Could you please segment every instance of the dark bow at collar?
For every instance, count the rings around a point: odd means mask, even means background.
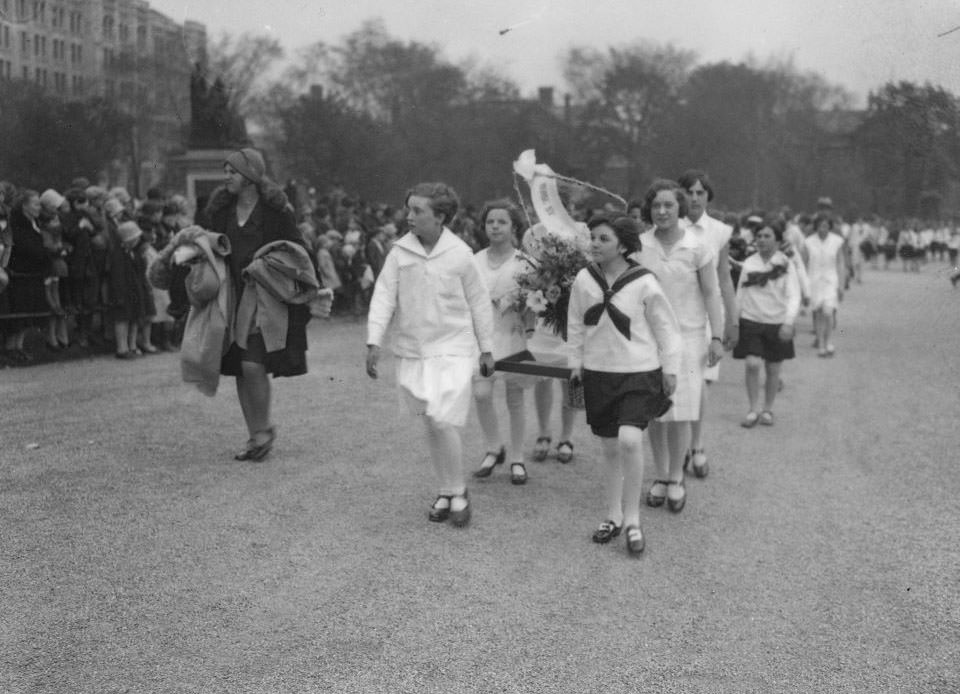
[[[631,282],[650,272],[642,268],[633,261],[628,261],[631,266],[617,278],[612,287],[608,286],[606,279],[597,264],[593,263],[588,264],[587,270],[603,291],[603,301],[587,309],[584,315],[584,324],[588,326],[596,326],[604,312],[608,314],[617,330],[629,340],[631,336],[630,329],[630,318],[619,309],[611,303],[611,299],[618,291]]]

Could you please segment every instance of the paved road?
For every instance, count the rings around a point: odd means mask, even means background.
[[[798,339],[798,358],[787,366],[775,427],[743,431],[737,424],[745,410],[741,364],[727,363],[713,392],[708,444],[713,470],[706,481],[690,480],[688,506],[681,515],[643,508],[648,550],[640,560],[627,557],[621,542],[600,548],[588,540],[600,514],[599,446],[578,423],[574,464],[530,464],[531,483],[513,488],[505,471],[472,488],[476,519],[465,531],[425,521],[431,479],[419,429],[396,405],[389,362],[379,383],[363,376],[362,326],[346,321],[313,325],[310,376],[275,383],[280,440],[269,465],[235,464],[227,455],[244,440],[231,382],[210,400],[179,384],[173,354],[125,363],[105,358],[0,372],[4,424],[0,436],[0,689],[7,692],[960,692],[960,483],[957,470],[960,291],[952,291],[942,268],[926,267],[921,275],[873,271],[842,305],[836,358],[817,360],[806,331]],[[468,459],[478,461],[483,447],[473,422],[464,433]]]

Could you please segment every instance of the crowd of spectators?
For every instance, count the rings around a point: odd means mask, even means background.
[[[138,202],[122,187],[107,189],[78,177],[63,192],[50,188],[41,192],[0,181],[0,333],[4,365],[28,363],[44,356],[26,347],[30,335],[41,335],[49,356],[76,348],[83,350],[111,349],[124,358],[176,347],[176,320],[187,314],[185,299],[154,292],[146,282],[145,267],[176,231],[189,223],[191,215],[186,199],[181,195],[165,196],[157,189],[148,190],[146,199]]]
[[[109,352],[125,359],[177,348],[180,328],[189,308],[185,294],[174,288],[170,294],[148,286],[144,269],[177,231],[195,222],[204,226],[203,199],[197,201],[197,211],[184,196],[150,188],[143,200],[134,199],[124,187],[105,188],[78,177],[62,192],[50,188],[40,192],[0,183],[0,365],[18,365],[76,350]],[[405,211],[387,204],[366,202],[335,183],[324,193],[290,180],[284,188],[323,285],[334,290],[333,314],[358,320],[365,315],[375,280],[394,239],[406,231]],[[960,235],[954,225],[922,225],[915,222],[887,223],[873,217],[837,227],[847,239],[848,266],[852,274],[862,261],[889,264],[898,258],[908,270],[921,260],[941,258],[955,264]],[[752,249],[751,212],[722,216],[735,229],[729,247],[733,272]],[[450,226],[475,252],[489,245],[473,205],[465,204]],[[808,234],[811,217],[784,212],[781,216]],[[585,222],[595,210],[584,204],[572,213]],[[27,349],[30,335],[39,344],[41,350]]]

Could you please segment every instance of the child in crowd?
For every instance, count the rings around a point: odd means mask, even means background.
[[[448,228],[460,204],[454,189],[442,183],[420,183],[408,191],[405,202],[411,232],[400,238],[389,252],[375,286],[368,317],[366,374],[377,379],[381,346],[389,324],[393,323],[393,350],[396,357],[396,380],[401,397],[410,411],[422,417],[440,492],[427,517],[436,523],[449,519],[455,526],[467,525],[471,514],[464,474],[459,428],[465,424],[470,408],[472,374],[479,344],[481,376],[493,372],[493,315],[489,294],[473,261],[471,249]]]
[[[138,348],[138,339],[139,327],[144,318],[152,312],[152,300],[146,277],[147,267],[141,244],[146,242],[138,225],[132,221],[123,221],[117,227],[117,242],[111,250],[110,275],[112,308],[116,346],[116,357],[120,359],[130,359],[141,354]]]
[[[69,346],[69,340],[66,314],[61,295],[61,281],[66,284],[69,272],[66,259],[71,249],[64,242],[61,215],[69,211],[69,206],[65,197],[53,189],[47,189],[40,196],[41,209],[40,228],[44,247],[49,256],[48,270],[44,278],[44,286],[47,303],[51,310],[52,314],[47,323],[47,335],[46,339],[48,348],[55,351]]]
[[[650,421],[664,414],[672,404],[669,397],[675,389],[682,348],[679,324],[655,276],[628,258],[641,247],[638,225],[630,216],[610,220],[599,215],[590,221],[592,263],[578,273],[570,292],[567,340],[572,381],[583,381],[587,420],[594,434],[601,439],[605,468],[606,517],[593,535],[593,542],[607,543],[624,529],[628,552],[635,555],[644,551],[645,539],[639,523],[643,465],[642,434]]]

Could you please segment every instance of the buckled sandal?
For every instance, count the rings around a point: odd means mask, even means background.
[[[634,555],[639,555],[645,550],[645,538],[639,525],[630,525],[625,528],[626,545],[629,554]]]
[[[429,512],[428,517],[431,522],[442,522],[448,519],[450,515],[450,508],[451,496],[447,495],[438,495]]]
[[[450,500],[449,519],[452,524],[458,527],[463,527],[469,522],[471,515],[471,511],[467,489],[461,494],[451,495]],[[453,505],[454,499],[463,499],[464,505],[462,509],[454,510]]]
[[[678,482],[670,481],[668,484],[668,491],[666,500],[669,510],[674,513],[678,513],[682,511],[685,505],[686,499],[686,491],[683,481]],[[682,493],[678,498],[673,498],[669,496],[670,487],[674,487],[679,488]]]
[[[759,417],[758,413],[750,410],[741,422],[740,425],[744,428],[752,428],[757,424]]]
[[[475,478],[485,478],[490,476],[494,468],[504,462],[505,458],[505,448],[501,447],[499,452],[489,451],[486,452],[479,468],[472,473]]]
[[[671,483],[667,480],[655,480],[648,491],[646,498],[647,505],[651,507],[657,507],[662,506],[666,499],[666,488]],[[655,493],[655,490],[659,485],[662,489]]]
[[[774,416],[772,412],[768,410],[764,410],[759,416],[759,424],[767,426],[772,426],[774,423]]]
[[[573,444],[569,441],[561,441],[557,447],[557,460],[561,463],[568,463],[573,459],[574,451]]]
[[[537,438],[532,455],[534,461],[540,462],[544,461],[547,457],[551,448],[552,438],[548,436],[542,436]]]
[[[522,485],[526,484],[528,478],[524,464],[521,462],[512,462],[510,466],[511,483],[515,485]]]
[[[612,539],[616,537],[621,533],[622,527],[617,525],[611,520],[605,520],[600,525],[596,531],[592,534],[592,541],[596,543],[603,544],[607,543]]]
[[[259,462],[265,459],[270,452],[276,437],[275,427],[272,426],[260,433],[266,434],[267,439],[261,443],[257,443],[255,438],[248,439],[247,448],[234,456],[235,460]]]

